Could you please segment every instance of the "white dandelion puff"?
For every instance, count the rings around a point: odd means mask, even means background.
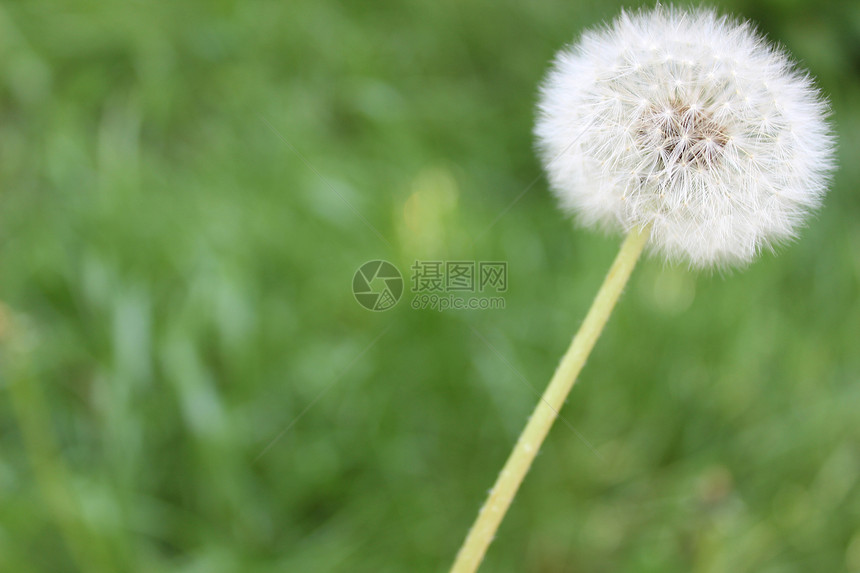
[[[575,214],[581,224],[623,231],[650,226],[649,246],[672,260],[684,260],[694,267],[747,263],[761,250],[792,238],[807,215],[821,203],[834,165],[834,140],[826,119],[828,108],[808,75],[798,70],[787,54],[767,42],[749,23],[738,22],[705,9],[689,11],[659,7],[653,10],[622,14],[608,26],[586,32],[577,43],[559,52],[543,85],[535,131],[550,183],[563,208]]]

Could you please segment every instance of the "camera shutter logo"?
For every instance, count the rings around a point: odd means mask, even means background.
[[[402,295],[404,287],[402,275],[396,267],[389,262],[381,260],[365,262],[356,272],[353,278],[352,288],[356,301],[366,309],[374,311],[385,311],[396,305]]]

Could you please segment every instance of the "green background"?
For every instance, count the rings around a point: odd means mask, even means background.
[[[573,228],[554,205],[534,153],[532,129],[537,85],[554,53],[583,29],[616,16],[620,3],[560,1],[300,1],[0,2],[0,298],[8,308],[0,390],[0,572],[414,572],[444,571],[613,259],[620,239]],[[487,572],[860,572],[860,351],[860,160],[860,2],[737,1],[720,8],[754,20],[814,74],[832,103],[840,166],[825,204],[796,242],[738,272],[697,274],[650,257],[641,263],[562,413],[571,426],[556,424],[487,556]],[[409,288],[396,308],[376,314],[358,306],[350,290],[353,273],[366,260],[391,260],[407,276],[414,260],[502,260],[510,265],[504,310],[438,312],[411,309]]]

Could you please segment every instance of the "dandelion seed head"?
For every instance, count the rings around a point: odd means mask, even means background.
[[[826,119],[828,108],[809,76],[797,68],[784,51],[770,44],[748,23],[736,21],[707,9],[688,10],[660,7],[653,10],[622,14],[608,26],[585,32],[578,42],[558,53],[541,90],[535,134],[552,189],[562,206],[586,226],[623,231],[647,225],[651,227],[650,247],[671,260],[687,261],[693,268],[748,263],[762,250],[793,238],[806,217],[820,204],[834,167],[834,139]]]

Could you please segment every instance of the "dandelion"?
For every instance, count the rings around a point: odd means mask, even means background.
[[[704,9],[685,10],[659,7],[653,10],[622,14],[608,26],[585,33],[577,43],[559,53],[542,87],[535,132],[550,184],[562,207],[584,225],[628,234],[586,317],[501,472],[481,512],[461,548],[451,573],[475,572],[504,515],[603,328],[645,246],[671,260],[682,261],[695,268],[746,264],[762,251],[793,238],[806,217],[822,202],[834,164],[834,140],[826,119],[827,107],[808,75],[800,71],[784,52],[766,42],[749,23],[739,22]]]
[[[695,267],[748,263],[759,251],[792,238],[808,213],[820,204],[833,164],[833,140],[825,119],[826,107],[808,75],[798,71],[787,55],[764,41],[748,23],[739,23],[706,10],[692,12],[659,8],[635,14],[622,13],[609,27],[587,32],[576,45],[559,53],[542,88],[536,134],[551,186],[561,205],[586,226],[625,231],[649,226],[651,246],[671,260],[683,260]]]

